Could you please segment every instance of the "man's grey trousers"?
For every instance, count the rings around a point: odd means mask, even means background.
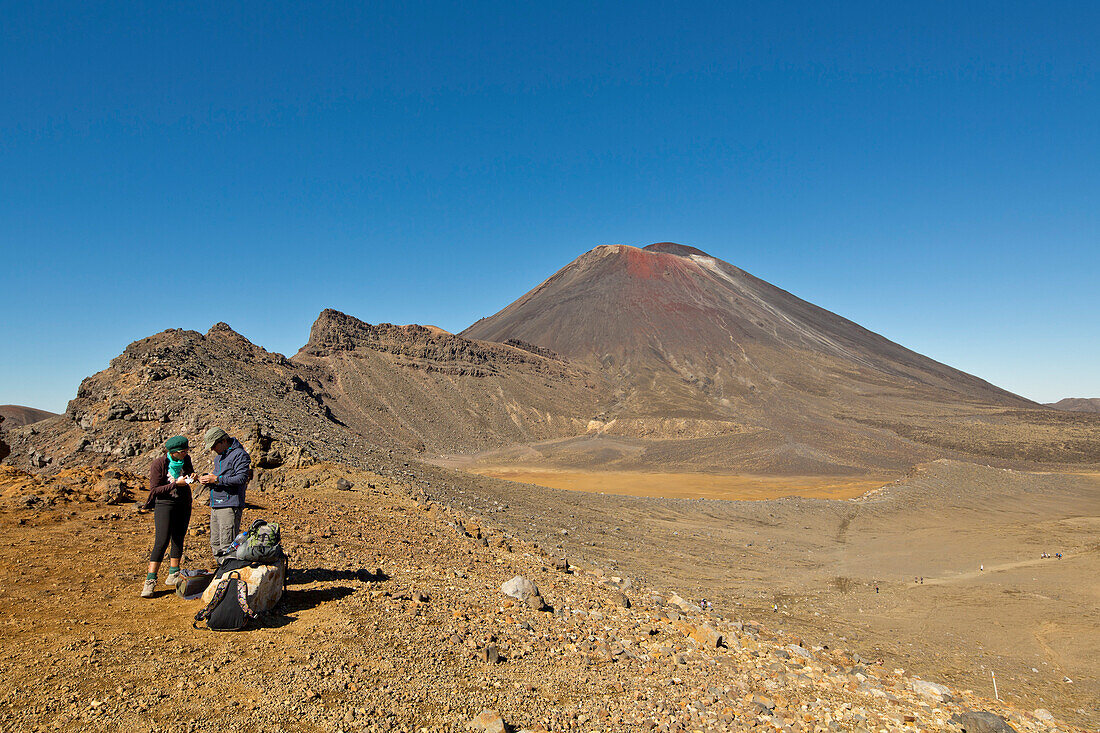
[[[226,507],[224,508],[211,508],[210,525],[210,543],[213,554],[217,555],[219,551],[231,545],[239,532],[242,519],[243,507]]]

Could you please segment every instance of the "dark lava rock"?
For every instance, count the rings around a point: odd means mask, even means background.
[[[960,726],[965,733],[1016,733],[1015,729],[1003,718],[992,713],[980,711],[972,711],[954,715],[951,720]]]

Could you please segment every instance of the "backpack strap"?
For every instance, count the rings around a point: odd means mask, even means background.
[[[247,599],[247,586],[243,581],[239,581],[237,589],[237,599],[242,611],[247,618],[254,619],[259,615],[255,613],[248,604]]]

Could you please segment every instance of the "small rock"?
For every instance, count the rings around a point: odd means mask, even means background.
[[[485,709],[477,716],[469,721],[466,726],[467,730],[477,731],[483,733],[505,733],[507,729],[503,720],[497,712],[489,709]]]
[[[354,487],[354,483],[350,481],[344,477],[340,477],[336,482],[336,488],[339,490],[346,491],[350,490]]]
[[[703,624],[693,628],[690,634],[691,638],[703,648],[712,649],[716,648],[722,645],[723,641],[722,635],[714,628],[707,624]]]

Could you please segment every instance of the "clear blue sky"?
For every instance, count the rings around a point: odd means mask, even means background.
[[[131,341],[173,326],[203,331],[222,320],[267,349],[291,355],[302,345],[319,310],[332,306],[370,322],[433,323],[454,332],[498,310],[593,245],[671,240],[693,245],[905,345],[1035,400],[1100,396],[1100,3],[714,3],[23,3],[1,2],[0,71],[0,401],[61,411],[83,377],[100,370]]]

